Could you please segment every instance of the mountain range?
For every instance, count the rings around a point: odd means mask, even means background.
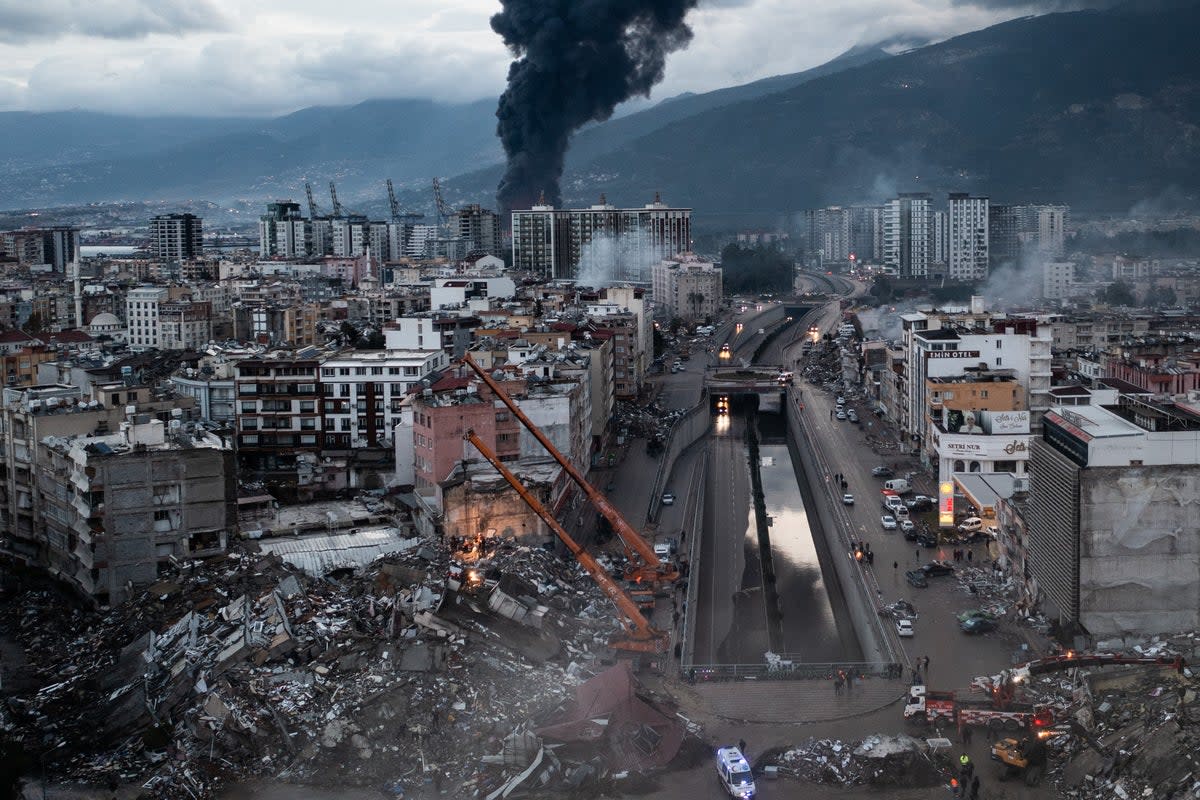
[[[574,136],[562,188],[567,204],[591,204],[602,191],[615,203],[642,204],[659,190],[665,200],[712,214],[765,216],[831,203],[877,202],[899,191],[970,191],[1004,202],[1065,202],[1082,210],[1122,211],[1162,196],[1194,207],[1200,179],[1200,61],[1189,39],[1200,21],[1198,0],[1145,0],[1107,10],[1061,13],[1020,19],[891,56],[894,45],[857,48],[818,68],[701,94],[683,95],[585,129]],[[404,205],[426,211],[430,176],[442,174],[447,201],[492,203],[503,160],[495,135],[494,99],[455,105],[418,100],[375,100],[348,107],[315,107],[277,118],[136,118],[90,112],[0,113],[0,207],[21,208],[127,199],[245,201],[252,205],[280,198],[302,199],[304,180],[311,180],[326,208],[326,182],[336,180],[341,199],[356,210],[379,214],[386,210],[384,178],[395,179]]]

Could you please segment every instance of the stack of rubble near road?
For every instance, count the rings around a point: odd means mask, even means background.
[[[941,781],[936,759],[928,756],[928,748],[924,742],[904,734],[892,736],[874,735],[854,744],[828,739],[810,739],[784,751],[758,759],[760,771],[764,763],[773,766],[779,775],[816,783],[855,785],[930,786]]]
[[[543,715],[566,704],[576,686],[600,671],[616,626],[611,605],[578,567],[542,550],[502,545],[488,569],[520,604],[539,610],[522,623],[490,611],[486,599],[447,591],[448,552],[427,546],[382,559],[357,576],[338,581],[309,578],[275,558],[245,552],[185,566],[135,599],[107,612],[63,611],[65,600],[49,590],[27,591],[0,605],[0,627],[25,648],[36,689],[8,697],[10,732],[54,779],[142,784],[157,797],[204,797],[229,780],[260,775],[301,782],[440,788],[455,796],[485,796],[519,777],[537,785],[594,778],[625,769],[612,746],[598,754],[578,747],[578,764],[541,756],[541,739],[528,731],[554,719]]]
[[[1178,656],[1194,666],[1179,672],[1169,667],[1117,667],[1084,671],[1075,682],[1060,674],[1040,680],[1041,688],[1075,704],[1066,734],[1050,738],[1050,748],[1058,754],[1051,759],[1051,773],[1063,796],[1085,800],[1129,800],[1135,798],[1194,800],[1200,797],[1200,684],[1194,671],[1200,654],[1200,635],[1191,633],[1157,639],[1125,649],[1120,642],[1100,643],[1099,649],[1105,652],[1124,652],[1128,655]]]

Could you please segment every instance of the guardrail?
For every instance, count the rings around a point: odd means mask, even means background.
[[[704,490],[707,468],[707,458],[701,458],[697,468],[699,472],[699,481],[692,484],[699,487],[699,501],[695,505],[690,523],[686,529],[690,536],[687,547],[688,563],[688,584],[685,596],[685,604],[680,635],[681,648],[679,661],[682,669],[682,664],[690,664],[694,655],[694,642],[691,637],[692,629],[690,622],[695,609],[703,567],[702,550],[703,536],[702,532],[703,518],[708,495]]]
[[[714,681],[757,680],[769,679],[790,680],[832,680],[840,670],[856,677],[876,677],[890,679],[903,677],[903,671],[898,663],[890,662],[867,662],[807,663],[782,656],[776,663],[748,664],[701,664],[681,665],[681,677],[686,681],[696,683]]]
[[[707,417],[709,410],[706,393],[702,397],[698,404],[689,409],[671,426],[655,478],[650,497],[646,517],[647,523],[657,522],[661,507],[661,497],[667,477],[673,469],[675,462],[683,451],[690,446],[708,430],[708,422],[706,418],[698,435],[691,429],[698,415],[703,414]],[[679,432],[685,429],[690,432],[681,435],[690,437],[686,443],[682,443]]]

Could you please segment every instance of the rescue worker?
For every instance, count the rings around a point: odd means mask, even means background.
[[[960,775],[963,781],[965,782],[970,780],[973,774],[974,766],[968,754],[964,753],[960,756]]]

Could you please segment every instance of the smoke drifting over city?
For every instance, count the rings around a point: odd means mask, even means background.
[[[529,206],[543,193],[548,204],[561,204],[560,180],[570,135],[587,121],[607,119],[618,104],[638,94],[646,94],[662,79],[667,54],[687,45],[693,34],[683,19],[699,0],[502,0],[503,10],[491,18],[492,29],[499,33],[517,58],[510,66],[507,85],[497,110],[499,136],[507,157],[506,171],[497,190],[500,210]]]

